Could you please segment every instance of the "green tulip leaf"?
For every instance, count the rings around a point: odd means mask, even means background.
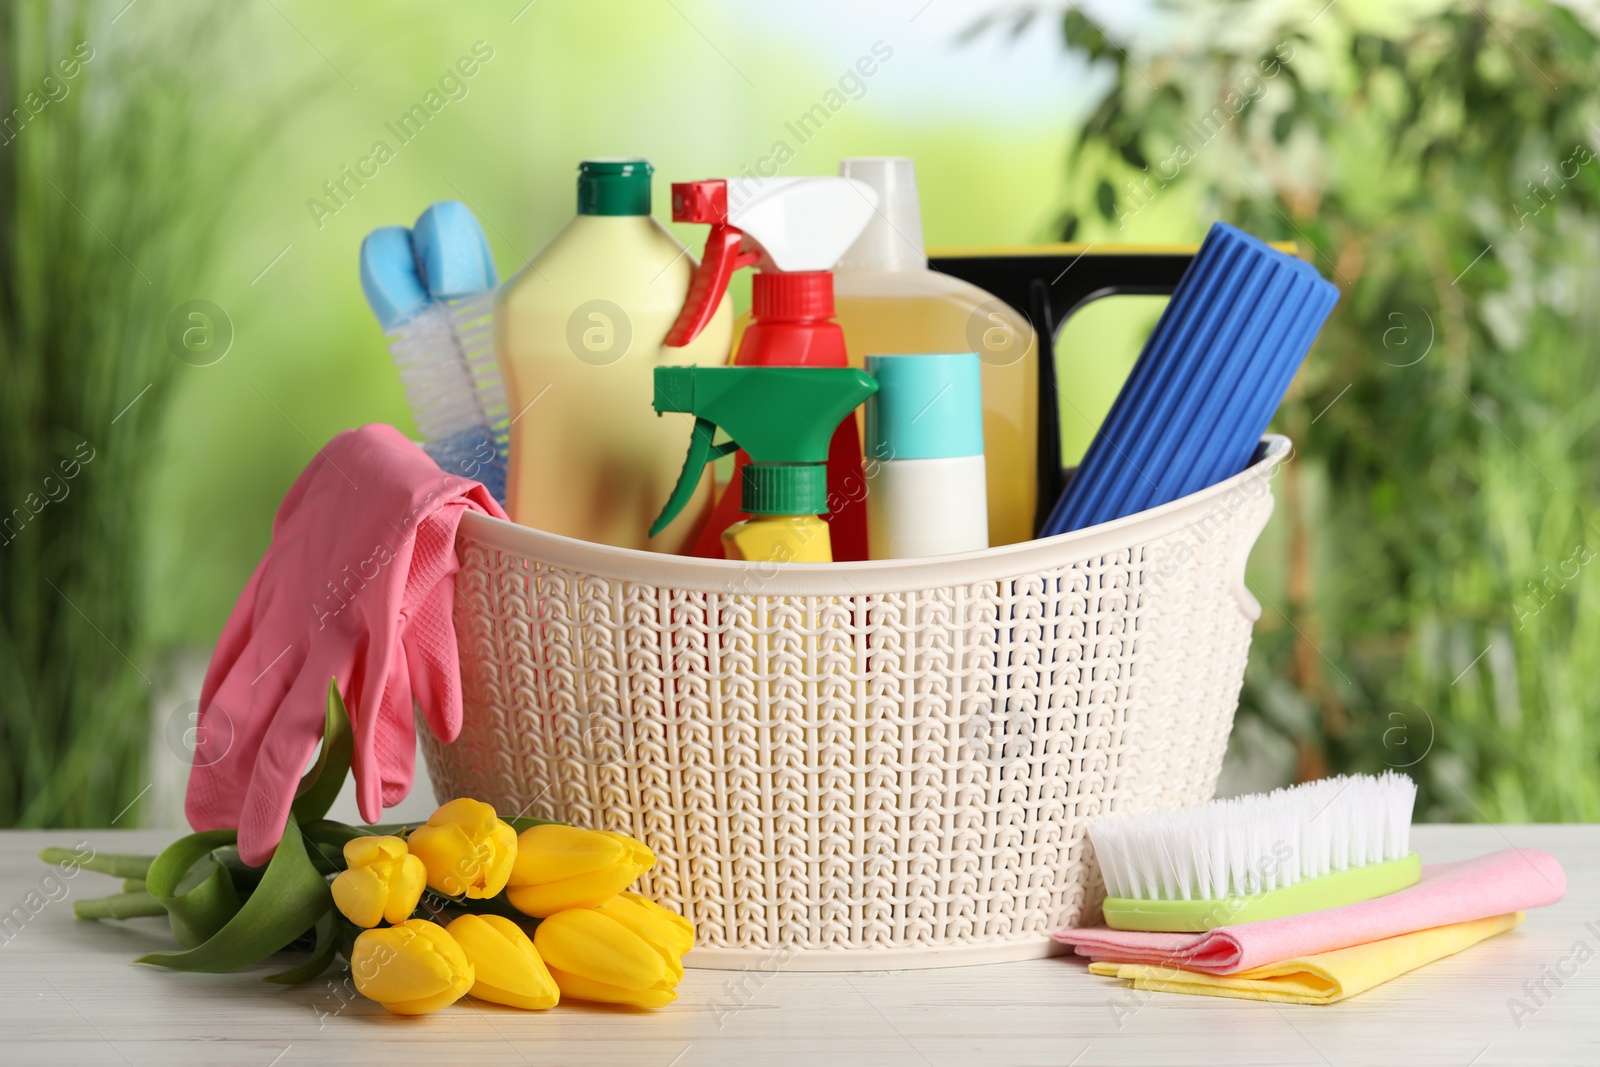
[[[354,826],[333,820],[322,819],[305,823],[303,829],[304,834],[322,854],[340,855],[344,846],[348,841],[367,836],[381,836],[379,827]],[[345,868],[342,859],[336,866],[337,871]]]
[[[239,855],[235,844],[214,850],[211,857],[228,870],[237,891],[243,896],[248,896],[259,884],[265,873],[265,866],[250,866]]]
[[[174,937],[184,948],[195,948],[217,934],[240,910],[240,899],[227,869],[212,856],[213,851],[235,843],[236,831],[216,830],[188,835],[167,848],[150,864],[146,880],[147,891],[166,909]]]
[[[353,826],[337,821],[322,819],[304,824],[302,831],[311,849],[311,860],[321,874],[328,875],[336,874],[347,867],[342,856],[345,843],[360,837],[375,835],[375,828]]]
[[[334,678],[330,678],[323,741],[317,761],[302,780],[293,803],[293,813],[303,824],[324,818],[339,794],[350,768],[353,751],[353,735],[348,713]]]
[[[264,977],[263,981],[286,985],[300,984],[320,976],[333,961],[339,946],[339,940],[335,928],[335,918],[333,909],[329,909],[316,921],[314,929],[315,943],[311,957],[302,965],[276,974]]]
[[[182,952],[150,953],[135,960],[185,971],[220,973],[257,963],[287,946],[310,928],[333,906],[329,885],[310,860],[298,821],[291,812],[285,830],[258,887],[225,925],[203,943]],[[152,866],[152,890],[158,888]]]

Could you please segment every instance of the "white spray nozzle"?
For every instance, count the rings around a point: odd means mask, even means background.
[[[872,219],[879,201],[875,190],[865,182],[835,177],[797,177],[789,178],[727,179],[728,222],[757,243],[777,270],[788,272],[831,270]]]

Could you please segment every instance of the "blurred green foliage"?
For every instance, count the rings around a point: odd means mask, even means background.
[[[1111,75],[1071,154],[1063,238],[1126,240],[1148,208],[1177,198],[1268,239],[1297,241],[1344,294],[1275,424],[1295,441],[1299,456],[1278,485],[1278,516],[1252,561],[1252,586],[1267,608],[1254,647],[1236,741],[1295,752],[1299,777],[1400,766],[1420,779],[1419,817],[1524,820],[1600,819],[1600,668],[1592,653],[1600,626],[1600,536],[1596,516],[1600,363],[1594,359],[1600,255],[1600,85],[1594,78],[1597,34],[1566,7],[1546,2],[1443,4],[1420,10],[1237,0],[1225,4],[1164,0],[1153,24],[1125,34],[1070,10],[1060,22],[1065,42]]]
[[[229,137],[202,138],[207,108],[155,65],[168,52],[194,56],[192,70],[203,72],[216,19],[203,13],[153,33],[130,26],[115,49],[96,33],[89,5],[27,1],[0,5],[0,360],[6,372],[0,407],[0,826],[109,822],[149,784],[140,777],[154,680],[146,604],[154,594],[137,562],[147,541],[148,500],[163,421],[179,363],[167,351],[172,312],[190,293],[223,205],[195,194],[223,182],[240,145]]]
[[[1598,574],[1580,547],[1593,543],[1595,363],[1581,341],[1594,333],[1596,162],[1571,163],[1597,117],[1593,35],[1563,9],[1542,4],[1453,6],[1414,16],[1356,4],[1174,3],[1131,30],[1060,15],[1069,51],[1060,79],[1096,99],[1080,124],[1060,84],[1038,84],[1031,107],[1009,107],[984,91],[1013,73],[1021,38],[957,45],[924,3],[826,16],[717,2],[437,5],[417,0],[371,8],[288,0],[265,5],[18,2],[0,6],[0,105],[58,95],[0,143],[0,508],[26,507],[28,522],[0,548],[0,823],[107,823],[145,793],[144,749],[174,742],[151,733],[151,703],[172,650],[208,647],[267,542],[277,502],[322,441],[370,420],[410,427],[399,384],[357,284],[356,248],[372,227],[410,221],[432,200],[464,198],[483,220],[503,274],[525,262],[571,213],[574,164],[588,155],[647,155],[658,166],[657,217],[665,217],[667,180],[740,173],[880,37],[896,55],[791,161],[784,173],[831,173],[842,155],[915,156],[929,245],[985,245],[1052,239],[1194,241],[1219,216],[1269,238],[1300,240],[1346,295],[1279,421],[1302,449],[1253,564],[1252,583],[1265,605],[1236,742],[1300,771],[1412,765],[1425,787],[1426,815],[1472,818],[1600,818],[1592,647]],[[1109,404],[1151,314],[1144,304],[1128,325],[1080,315],[1064,333],[1063,383],[1089,417]],[[495,52],[443,111],[328,216],[307,206],[480,41]],[[195,299],[215,303],[233,346],[215,363],[176,358],[166,336],[175,311]],[[41,82],[82,40],[95,50],[63,94]],[[1140,184],[1187,136],[1196,150],[1160,187]],[[1234,115],[1227,94],[1252,70],[1262,88]],[[1232,114],[1203,142],[1187,128],[1221,104]],[[68,483],[60,467],[85,442],[96,451]],[[1068,409],[1065,436],[1078,448],[1093,428]],[[1066,152],[1065,218],[1052,222]]]

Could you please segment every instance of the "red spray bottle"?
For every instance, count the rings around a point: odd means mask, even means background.
[[[849,367],[843,333],[834,317],[832,268],[862,232],[876,208],[876,192],[866,183],[836,176],[762,179],[717,179],[673,184],[673,221],[710,224],[712,228],[682,311],[664,341],[666,347],[686,346],[710,322],[735,270],[753,266],[751,319],[732,362],[741,366]],[[835,561],[860,560],[868,558],[861,445],[856,419],[846,417],[835,432],[830,445],[827,474],[830,533]],[[747,517],[741,512],[739,486],[747,456],[740,452],[733,481],[723,493],[691,550],[693,555],[722,558],[722,531]]]

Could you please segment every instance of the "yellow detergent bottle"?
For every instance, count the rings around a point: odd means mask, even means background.
[[[795,367],[666,367],[655,371],[654,407],[658,413],[681,412],[695,416],[689,449],[678,483],[649,533],[653,536],[666,527],[690,501],[708,463],[742,449],[750,459],[741,472],[741,510],[752,517],[728,527],[722,538],[726,558],[764,563],[833,562],[828,523],[818,517],[828,509],[827,470],[830,443],[838,424],[878,389],[876,381],[861,369]],[[731,439],[717,445],[713,440],[719,426]]]
[[[1037,337],[1026,318],[1009,305],[973,284],[930,270],[923,244],[919,201],[913,161],[906,158],[854,158],[842,160],[839,175],[865,182],[878,193],[878,210],[865,230],[835,267],[835,317],[844,332],[852,365],[860,366],[868,355],[973,352],[980,355],[984,446],[990,545],[997,546],[1031,539],[1036,507]]]
[[[643,159],[584,161],[578,169],[578,214],[503,288],[496,311],[496,344],[512,420],[507,482],[507,512],[514,521],[546,531],[614,546],[677,553],[690,541],[709,501],[709,479],[692,485],[682,508],[689,515],[671,529],[644,535],[657,503],[675,483],[683,423],[635,416],[650,404],[654,371],[664,362],[662,342],[684,303],[697,262],[650,214],[651,165]],[[707,328],[688,346],[671,350],[672,363],[725,364],[731,340],[731,310],[725,299]]]

